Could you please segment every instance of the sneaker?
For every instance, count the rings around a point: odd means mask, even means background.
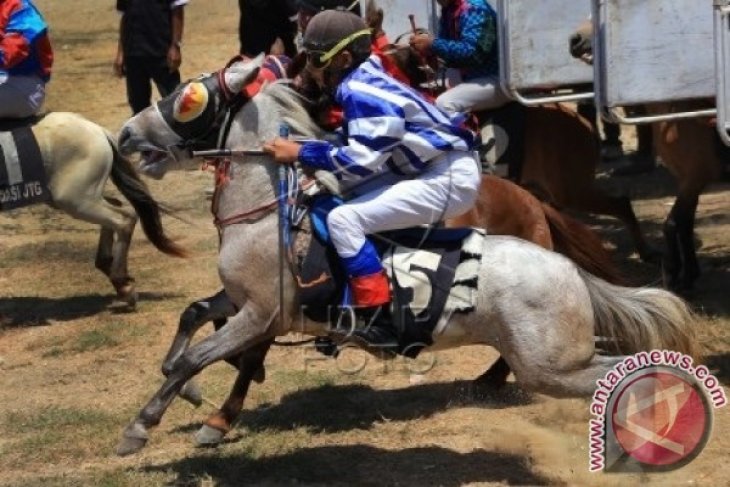
[[[607,161],[615,160],[623,157],[623,150],[621,146],[615,145],[602,145],[600,152],[600,157],[601,155],[602,160]]]

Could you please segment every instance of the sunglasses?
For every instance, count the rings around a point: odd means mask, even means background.
[[[323,51],[311,50],[306,52],[307,63],[313,68],[319,70],[324,69],[329,66],[331,62],[333,57],[329,57],[325,58],[327,52]]]
[[[318,70],[325,69],[331,62],[333,58],[343,50],[354,40],[362,36],[371,34],[371,29],[364,29],[359,31],[358,31],[343,39],[328,51],[314,50],[306,50],[307,60],[311,67]]]

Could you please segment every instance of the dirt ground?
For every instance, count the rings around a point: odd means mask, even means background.
[[[178,315],[190,301],[217,291],[216,258],[217,242],[204,194],[212,179],[203,171],[171,174],[162,182],[148,182],[156,198],[176,207],[192,224],[166,219],[165,225],[194,255],[186,261],[160,256],[138,231],[131,247],[130,266],[142,297],[135,313],[120,313],[112,304],[112,288],[92,266],[98,229],[41,206],[0,216],[0,485],[88,485],[92,486],[341,484],[398,485],[730,485],[730,407],[716,411],[712,438],[702,454],[682,470],[662,475],[610,475],[589,473],[587,456],[589,408],[586,400],[559,400],[523,392],[513,383],[503,392],[478,400],[469,393],[468,380],[482,373],[495,356],[495,351],[479,346],[436,354],[436,366],[425,375],[413,374],[414,365],[399,360],[386,364],[370,361],[364,371],[355,375],[342,372],[348,364],[320,360],[311,349],[274,349],[267,358],[267,381],[252,388],[245,410],[228,442],[216,449],[195,449],[191,435],[213,409],[209,403],[196,410],[180,401],[174,403],[141,455],[120,459],[112,452],[121,430],[161,383],[160,363],[176,327]],[[46,108],[78,112],[115,131],[129,115],[123,81],[113,78],[111,66],[116,47],[118,17],[110,0],[36,0],[50,22],[57,60]],[[702,196],[697,217],[699,256],[704,273],[691,300],[701,315],[700,328],[709,366],[726,387],[730,381],[730,241],[730,186],[717,184]],[[230,0],[192,1],[188,8],[183,63],[184,78],[221,67],[236,50],[237,2]],[[661,169],[654,174],[630,179],[600,178],[610,190],[630,192],[645,231],[654,244],[661,246],[661,224],[672,202],[672,179]],[[588,219],[612,245],[626,273],[638,283],[657,284],[660,270],[638,261],[621,226],[609,218]],[[211,405],[222,402],[235,376],[229,366],[215,365],[201,374],[200,381]],[[342,360],[365,360],[362,354]]]

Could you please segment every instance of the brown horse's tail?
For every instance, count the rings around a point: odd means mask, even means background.
[[[153,245],[162,252],[177,257],[185,257],[188,253],[165,234],[161,220],[161,213],[163,209],[159,203],[155,201],[146,185],[140,178],[130,161],[119,153],[117,146],[110,136],[107,137],[113,152],[113,162],[111,172],[111,178],[114,184],[134,208],[140,220],[144,233]]]
[[[542,207],[550,229],[555,251],[560,253],[573,260],[576,264],[590,273],[616,285],[624,285],[626,281],[612,261],[610,254],[599,237],[583,223],[560,212],[547,203],[542,202]]]

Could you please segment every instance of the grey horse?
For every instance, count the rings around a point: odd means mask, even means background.
[[[477,344],[491,345],[503,355],[522,388],[559,397],[592,395],[597,381],[628,354],[643,350],[668,349],[694,354],[693,316],[684,301],[669,292],[658,288],[627,288],[609,284],[585,272],[563,256],[514,237],[481,236],[482,257],[472,313],[451,315],[434,336],[432,350]],[[190,348],[184,340],[179,344],[174,361],[167,366],[165,382],[124,431],[116,452],[122,456],[142,450],[149,438],[149,429],[159,424],[166,409],[188,381],[211,363],[241,355],[241,366],[234,389],[245,389],[260,368],[273,338],[295,331],[315,335],[327,334],[326,324],[303,320],[299,311],[295,279],[288,271],[280,275],[278,244],[278,217],[275,206],[278,169],[269,156],[235,155],[225,174],[215,212],[219,222],[238,215],[237,223],[222,227],[218,270],[226,295],[237,310],[219,330]],[[256,148],[277,135],[281,123],[287,123],[293,136],[314,137],[318,132],[296,93],[284,83],[268,84],[235,115],[226,147],[236,152]],[[129,120],[120,132],[119,147],[125,154],[140,150],[151,160],[169,159],[167,163],[181,168],[194,166],[198,162],[171,149],[184,143],[157,107],[151,107]],[[255,77],[261,59],[233,64],[217,76],[226,91],[236,93]],[[595,341],[596,334],[617,344],[613,353],[599,353]],[[218,412],[229,419],[233,408],[240,410],[241,401]],[[198,435],[206,436],[213,429],[206,424]],[[169,97],[186,97],[185,87]],[[280,304],[279,297],[282,287],[286,300]]]

